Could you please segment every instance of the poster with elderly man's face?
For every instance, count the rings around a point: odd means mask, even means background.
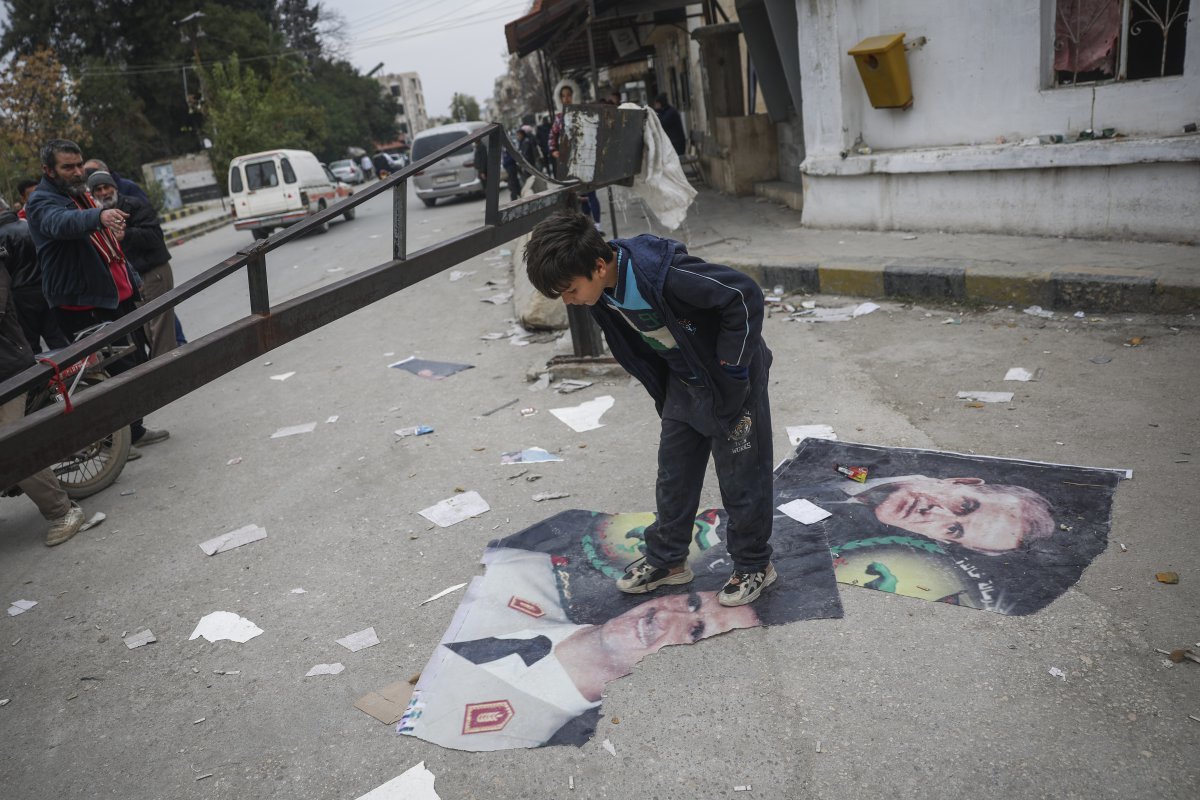
[[[1091,468],[813,439],[806,439],[775,472],[776,507],[802,498],[829,512],[830,516],[807,527],[822,530],[830,546],[838,582],[909,596],[1013,615],[1031,614],[1045,607],[1078,580],[1085,567],[1106,548],[1114,491],[1125,470]],[[867,468],[867,479],[863,484],[842,476],[834,466]]]
[[[772,540],[779,579],[753,604],[727,609],[716,598],[732,567],[724,543],[723,511],[705,510],[696,517],[689,563],[696,577],[691,583],[639,595],[622,594],[614,584],[627,565],[643,556],[644,529],[656,520],[653,513],[608,514],[574,509],[561,513],[512,536],[492,542],[484,555],[485,573],[472,581],[449,627],[421,675],[398,731],[447,747],[480,751],[562,744],[581,745],[595,733],[605,683],[629,673],[640,659],[671,645],[689,644],[736,629],[842,615],[828,547],[820,530],[808,529],[789,519],[776,520]]]

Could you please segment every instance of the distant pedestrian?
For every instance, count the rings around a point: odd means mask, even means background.
[[[73,142],[55,138],[42,146],[40,154],[44,176],[27,203],[28,224],[37,250],[46,301],[53,308],[63,333],[68,337],[103,322],[114,320],[136,308],[136,279],[127,262],[120,244],[126,229],[128,214],[118,208],[100,209],[87,191],[80,147]],[[130,425],[135,447],[160,441],[170,437],[166,430],[148,430],[139,418]],[[146,355],[139,345],[131,354],[108,365],[108,371],[118,374],[145,361]],[[132,337],[136,344],[143,339],[140,331]]]
[[[520,194],[521,183],[518,164],[516,160],[507,148],[502,149],[502,166],[505,171],[509,193],[510,201],[514,201],[518,199]],[[520,132],[517,133],[519,139],[521,135]]]
[[[44,536],[44,543],[48,546],[58,545],[74,536],[83,525],[85,518],[83,510],[69,498],[52,469],[47,467],[16,484],[35,504],[50,525]],[[18,321],[16,307],[12,293],[8,265],[8,251],[0,247],[0,382],[18,374],[36,363],[31,347],[25,339]],[[26,396],[22,394],[0,405],[0,427],[19,420],[25,415]]]
[[[59,328],[55,315],[48,305],[43,293],[41,271],[36,250],[27,222],[14,212],[0,198],[0,247],[7,251],[7,266],[11,284],[11,294],[25,339],[35,351],[60,349],[70,344]]]
[[[173,272],[170,263],[170,256],[157,215],[148,203],[120,193],[114,178],[107,172],[97,171],[88,178],[87,185],[96,201],[105,209],[116,208],[128,214],[121,245],[129,264],[141,277],[141,294],[143,302],[148,303],[174,288]],[[155,358],[177,347],[174,309],[168,309],[146,323],[146,332],[150,350],[150,358]]]
[[[360,160],[360,166],[364,177],[364,181],[372,178],[374,173],[372,162],[368,156],[364,154]]]
[[[26,219],[25,208],[28,198],[36,188],[39,181],[36,179],[23,179],[17,183],[17,192],[19,199],[16,209],[17,216],[22,220]]]
[[[687,143],[681,117],[678,111],[670,105],[666,93],[659,93],[654,100],[654,108],[665,133],[677,154],[682,155],[686,152]]]
[[[377,177],[382,180],[388,177],[390,173],[390,164],[386,156],[381,151],[373,157],[372,161]]]

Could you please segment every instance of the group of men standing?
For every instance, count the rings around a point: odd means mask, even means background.
[[[45,144],[39,153],[43,175],[34,188],[23,187],[21,213],[12,212],[0,199],[0,381],[8,378],[35,364],[38,350],[65,347],[81,331],[115,320],[174,287],[169,254],[155,208],[139,185],[110,171],[101,160],[84,161],[80,147],[72,141],[56,139]],[[84,522],[83,512],[67,495],[49,467],[19,484],[50,523],[44,542],[52,546],[71,538]],[[114,375],[175,348],[181,340],[173,311],[168,309],[132,334],[133,352],[106,367]],[[140,418],[130,425],[135,448],[168,439],[168,431],[147,429]],[[22,418],[26,409],[23,395],[0,405],[0,425]]]

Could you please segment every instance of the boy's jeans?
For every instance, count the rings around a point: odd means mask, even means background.
[[[658,518],[645,532],[647,561],[655,567],[672,567],[687,560],[709,455],[713,457],[727,520],[725,540],[736,570],[761,571],[767,567],[772,551],[769,541],[772,529],[773,495],[772,434],[768,393],[765,386],[748,410],[753,423],[744,439],[731,440],[713,421],[708,388],[691,387],[674,377],[670,378],[662,418],[656,491]]]

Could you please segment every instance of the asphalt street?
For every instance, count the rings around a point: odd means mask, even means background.
[[[42,521],[26,498],[0,499],[0,586],[5,600],[35,599],[35,609],[0,621],[0,729],[5,747],[0,779],[4,798],[355,798],[424,760],[442,798],[1009,798],[1194,798],[1200,759],[1200,663],[1171,664],[1155,651],[1200,643],[1200,572],[1196,566],[1200,351],[1195,318],[1122,314],[1046,320],[1005,309],[891,304],[853,321],[816,324],[769,317],[763,332],[775,354],[771,390],[777,455],[787,452],[786,425],[829,423],[844,440],[1134,470],[1116,494],[1110,545],[1067,593],[1038,615],[1009,617],[841,586],[845,618],[739,631],[657,653],[608,688],[597,736],[584,747],[469,754],[402,736],[351,706],[357,697],[420,671],[455,611],[461,592],[421,606],[422,599],[478,574],[485,544],[569,507],[615,512],[653,510],[657,418],[646,392],[626,379],[604,380],[570,397],[530,391],[526,373],[554,353],[555,343],[480,339],[511,327],[512,307],[480,302],[509,283],[510,260],[492,252],[455,268],[473,273],[453,282],[445,272],[276,350],[146,418],[171,433],[83,508],[108,514],[105,524],[51,550],[41,545]],[[381,196],[323,235],[298,240],[267,258],[271,295],[276,302],[336,281],[388,258],[391,204]],[[249,312],[245,281],[235,276],[179,309],[193,340]],[[410,198],[410,249],[425,246],[481,223],[484,203],[472,200],[426,209]],[[252,240],[229,227],[172,249],[177,282],[199,273]],[[416,512],[462,489],[480,491],[492,511],[448,529],[435,528]],[[235,611],[265,631],[245,644],[188,639],[201,616]],[[546,411],[606,394],[616,399],[599,430],[576,434]],[[533,485],[499,464],[499,453],[537,445],[562,454]],[[425,381],[387,365],[409,355],[474,365],[443,381]],[[265,527],[269,538],[209,558],[197,543],[251,523]],[[953,398],[958,390],[1016,388],[1014,403],[972,408]],[[334,641],[371,625],[382,643],[352,654]],[[1002,384],[1012,366],[1042,369],[1038,382]],[[146,627],[159,641],[130,651],[121,637]],[[341,675],[304,678],[313,664],[344,662]],[[311,433],[272,440],[277,428],[317,422]],[[399,438],[392,431],[419,423],[435,427],[433,435]],[[720,505],[711,470],[702,502]],[[535,503],[534,492],[569,492],[570,498]],[[1155,582],[1163,569],[1180,573],[1177,586]],[[857,302],[819,295],[821,306]]]

